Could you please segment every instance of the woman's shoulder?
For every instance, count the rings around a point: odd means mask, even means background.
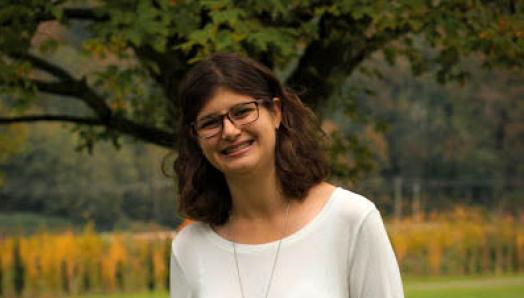
[[[180,254],[193,248],[200,242],[199,239],[201,239],[205,232],[205,224],[201,222],[194,221],[186,224],[176,234],[172,242],[172,251],[175,253]]]
[[[337,187],[333,194],[333,198],[335,206],[334,211],[340,217],[346,221],[349,221],[353,223],[363,221],[368,215],[377,210],[375,204],[370,200],[364,196],[347,189],[341,187]]]

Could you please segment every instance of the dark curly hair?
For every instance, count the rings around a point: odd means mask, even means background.
[[[325,136],[314,113],[302,103],[296,93],[282,84],[268,68],[249,58],[233,54],[214,54],[196,64],[187,74],[181,84],[177,101],[178,121],[178,156],[173,166],[178,180],[179,200],[178,210],[183,216],[217,226],[227,223],[232,206],[231,196],[224,175],[210,164],[203,154],[191,130],[191,123],[204,105],[214,94],[219,87],[233,92],[258,98],[271,99],[275,97],[280,98],[282,119],[277,134],[275,153],[275,166],[281,191],[285,197],[301,201],[305,198],[310,188],[323,180],[329,174],[325,155]],[[273,101],[271,100],[264,104],[268,108],[272,108]]]

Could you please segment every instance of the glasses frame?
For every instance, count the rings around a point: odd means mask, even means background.
[[[210,136],[203,137],[198,134],[197,127],[197,120],[190,122],[191,131],[193,136],[202,139],[210,139],[219,135],[223,132],[224,126],[224,118],[226,118],[237,128],[252,124],[252,123],[256,122],[259,118],[260,111],[259,106],[260,104],[272,102],[270,100],[264,99],[254,99],[251,101],[237,104],[233,106],[225,113],[220,114],[216,116],[217,120],[219,118],[221,119],[220,124],[220,128],[217,133]],[[255,103],[256,111],[256,118],[248,123],[241,124],[237,124],[236,121],[232,119],[231,114],[233,108],[239,105],[252,104],[250,103]]]

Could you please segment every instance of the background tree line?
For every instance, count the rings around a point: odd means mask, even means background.
[[[93,218],[103,226],[112,227],[120,218],[159,219],[167,225],[173,225],[172,212],[173,195],[168,191],[162,191],[162,205],[153,205],[153,196],[118,190],[120,186],[138,181],[150,188],[156,176],[147,168],[152,156],[162,155],[134,142],[141,142],[172,149],[178,141],[173,127],[178,113],[172,104],[181,77],[193,63],[213,52],[230,51],[246,54],[274,69],[281,79],[300,92],[303,100],[317,111],[331,137],[330,158],[333,178],[378,195],[376,199],[390,206],[391,189],[388,185],[396,177],[437,181],[495,181],[479,187],[452,187],[442,193],[450,202],[459,197],[482,198],[480,203],[490,206],[503,197],[509,209],[518,204],[522,188],[522,81],[522,68],[524,61],[523,4],[517,1],[324,1],[100,1],[32,1],[3,1],[0,5],[0,122],[3,135],[11,137],[0,138],[0,157],[5,155],[2,169],[7,178],[2,193],[0,209],[43,211],[79,219]],[[67,122],[70,135],[55,126],[36,126],[37,122]],[[95,146],[100,140],[121,148],[115,159],[113,149],[102,144]],[[72,155],[70,149],[76,146],[85,155]],[[29,147],[21,149],[24,129]],[[128,210],[143,205],[148,211]],[[368,178],[377,174],[380,182]],[[137,156],[144,157],[144,164],[140,164]]]

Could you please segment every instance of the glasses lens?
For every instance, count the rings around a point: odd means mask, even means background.
[[[200,120],[196,122],[196,129],[197,135],[204,138],[208,138],[213,136],[217,134],[221,131],[221,123],[222,119],[220,118],[210,118],[206,119]]]
[[[258,117],[258,108],[255,102],[250,103],[242,104],[236,106],[231,109],[229,113],[230,119],[232,119],[236,125],[245,125],[255,121]]]
[[[257,102],[251,102],[249,103],[245,103],[234,106],[230,109],[228,113],[228,117],[233,123],[233,124],[238,126],[242,125],[246,125],[255,121],[258,119],[258,107]],[[221,115],[223,116],[204,118],[206,119],[197,120],[194,127],[197,135],[202,138],[210,138],[219,134],[222,130],[223,118],[226,115]]]

